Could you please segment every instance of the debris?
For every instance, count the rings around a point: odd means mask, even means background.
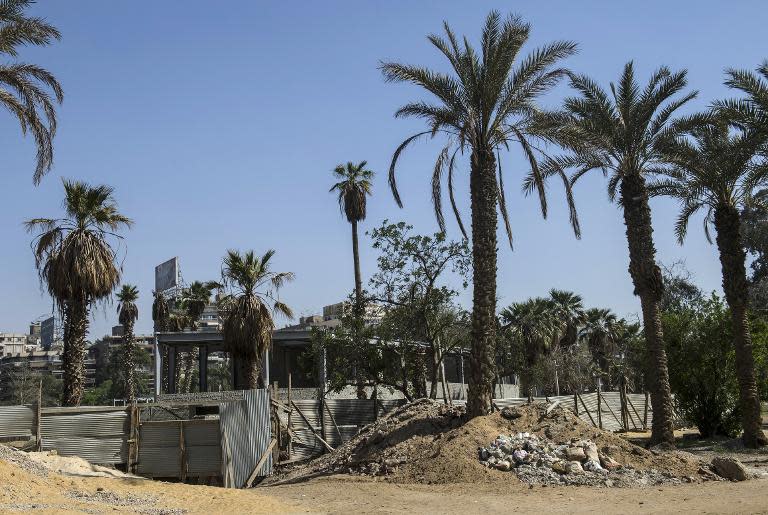
[[[716,457],[712,459],[711,464],[717,474],[724,478],[734,481],[745,481],[749,476],[747,471],[743,464],[737,459],[729,457]]]
[[[520,411],[517,408],[509,406],[511,407],[506,407],[501,410],[501,416],[509,420],[513,420],[521,417],[522,415]]]

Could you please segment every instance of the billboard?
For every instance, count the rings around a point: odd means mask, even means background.
[[[55,321],[54,316],[49,317],[49,318],[42,320],[40,325],[41,337],[40,335],[42,348],[45,350],[50,350],[55,340]]]
[[[178,264],[178,257],[175,257],[155,267],[155,291],[164,291],[178,286],[179,269]]]

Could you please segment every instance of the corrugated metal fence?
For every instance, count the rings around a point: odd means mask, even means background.
[[[259,471],[255,471],[256,466],[269,448],[272,437],[270,417],[271,409],[271,399],[269,389],[244,391],[243,401],[225,402],[219,405],[221,444],[222,473],[225,487],[243,487],[251,475],[256,472],[259,477],[271,474],[273,465],[271,453],[267,456]]]
[[[36,414],[34,406],[18,405],[20,406],[0,406],[0,440],[6,441],[15,439],[22,440],[27,440],[32,438],[36,434],[35,421]]]
[[[139,449],[137,467],[137,473],[144,476],[156,478],[178,478],[183,480],[189,477],[205,478],[221,475],[221,458],[219,420],[196,420],[146,421],[141,424],[139,434]]]
[[[62,456],[78,456],[92,463],[103,464],[119,464],[128,462],[128,442],[130,430],[130,408],[109,408],[105,407],[93,408],[79,407],[77,408],[43,408],[40,425],[42,450],[55,450]]]
[[[314,435],[318,435],[334,448],[349,440],[364,426],[405,403],[405,400],[337,399],[321,400],[293,400],[290,424],[294,436],[291,459],[301,459],[313,457],[323,453],[326,447]],[[283,424],[288,428],[287,413],[280,413]]]

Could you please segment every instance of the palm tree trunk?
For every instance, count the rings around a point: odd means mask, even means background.
[[[135,401],[135,368],[134,359],[135,347],[133,323],[127,323],[125,327],[124,337],[123,360],[125,375],[125,390],[124,395],[127,403],[132,405]]]
[[[358,225],[357,220],[351,221],[352,230],[353,258],[355,282],[355,299],[354,314],[356,322],[355,325],[356,339],[360,340],[359,334],[362,330],[364,313],[362,294],[362,284],[359,254]],[[362,364],[358,364],[355,368],[356,391],[358,399],[366,399],[365,383],[362,370],[363,370]],[[361,351],[360,346],[365,344],[358,340],[358,348],[360,356],[365,356],[365,353]]]
[[[496,308],[497,239],[497,214],[496,207],[498,195],[495,173],[495,159],[492,149],[473,149],[470,181],[472,217],[473,293],[472,330],[469,383],[467,406],[467,413],[470,418],[491,413],[495,370]]]
[[[86,300],[72,300],[66,302],[65,315],[64,348],[62,359],[63,378],[62,406],[79,406],[83,395],[85,379],[84,363],[85,345],[85,340],[88,324],[88,305]]]
[[[633,282],[635,295],[640,296],[643,318],[643,323],[648,355],[648,378],[653,414],[652,432],[650,441],[651,445],[662,443],[674,445],[674,438],[672,421],[673,407],[663,335],[660,310],[660,303],[663,291],[663,284],[661,272],[655,261],[655,250],[652,233],[651,213],[644,178],[638,174],[625,174],[621,184],[621,204],[623,208],[630,262],[629,271]]]
[[[755,376],[754,361],[748,312],[748,286],[745,267],[746,256],[741,241],[740,232],[740,217],[738,211],[731,207],[722,207],[715,210],[715,225],[717,232],[716,239],[721,261],[723,289],[731,311],[735,352],[736,369],[739,385],[740,408],[743,431],[743,441],[746,447],[754,448],[768,444],[766,437],[762,430],[759,396]]]

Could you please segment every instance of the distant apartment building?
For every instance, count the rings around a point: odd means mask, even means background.
[[[56,379],[61,379],[63,374],[62,365],[62,350],[35,350],[10,356],[4,355],[0,360],[0,388],[17,372],[23,369],[28,372],[53,375]],[[85,373],[86,377],[85,386],[88,387],[95,385],[95,361],[86,357],[84,361]]]

